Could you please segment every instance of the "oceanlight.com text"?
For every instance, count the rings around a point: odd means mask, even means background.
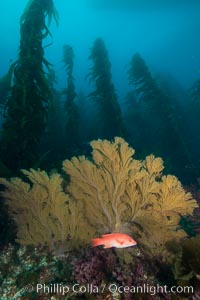
[[[118,293],[123,294],[128,293],[133,294],[146,293],[151,295],[155,295],[160,293],[167,294],[179,294],[183,293],[190,294],[194,292],[194,290],[193,286],[173,286],[169,288],[167,285],[162,286],[158,284],[154,286],[153,285],[145,284],[144,284],[140,286],[120,286],[116,284],[110,284],[109,287],[108,286],[110,292],[114,293]]]

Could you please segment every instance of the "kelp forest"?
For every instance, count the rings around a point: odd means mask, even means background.
[[[57,83],[56,69],[44,52],[54,42],[50,27],[54,21],[59,31],[59,14],[52,0],[29,0],[21,16],[19,25],[20,35],[18,58],[11,63],[8,71],[0,80],[0,202],[0,299],[44,300],[49,299],[129,300],[150,299],[199,299],[200,295],[200,139],[200,77],[185,91],[173,79],[163,75],[156,76],[140,53],[132,53],[126,73],[129,88],[123,101],[119,98],[112,74],[111,58],[104,39],[97,36],[87,53],[90,67],[82,76],[92,90],[87,94],[77,89],[74,65],[79,63],[73,45],[68,43],[67,34],[60,59],[65,73],[65,86],[59,90]],[[110,233],[124,233],[134,238],[138,244],[134,247],[120,248],[92,247],[91,239]],[[52,41],[47,46],[45,42],[47,37]]]

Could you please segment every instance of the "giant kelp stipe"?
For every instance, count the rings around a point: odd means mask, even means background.
[[[117,97],[113,83],[112,84],[111,69],[110,71],[111,66],[106,48],[104,42],[101,38],[95,39],[89,58],[93,61],[93,65],[90,70],[87,76],[91,83],[95,82],[96,89],[89,95],[93,100],[97,102],[99,114],[99,119],[97,131],[99,137],[108,138],[112,138],[117,135],[123,136],[124,130],[121,111],[120,107],[118,103]]]
[[[29,1],[20,20],[20,42],[19,57],[15,64],[13,72],[13,85],[11,90],[11,94],[8,98],[6,106],[5,120],[3,127],[1,144],[2,158],[6,165],[14,171],[18,170],[22,167],[30,167],[38,156],[38,146],[42,134],[45,129],[48,109],[48,104],[51,99],[51,91],[48,85],[44,70],[44,65],[48,69],[50,65],[44,57],[44,50],[42,44],[43,39],[50,33],[46,24],[46,15],[51,19],[52,15],[55,16],[53,3],[51,0],[47,1],[41,1]]]
[[[117,300],[154,299],[198,299],[200,294],[200,262],[199,258],[200,220],[200,161],[199,156],[200,138],[200,76],[193,71],[198,65],[200,49],[197,42],[196,24],[200,25],[195,13],[200,7],[191,0],[180,4],[141,0],[135,1],[72,0],[61,2],[57,0],[19,0],[16,9],[19,21],[18,32],[19,48],[15,50],[16,59],[8,58],[9,64],[4,68],[4,60],[0,62],[3,71],[0,80],[0,226],[0,299],[44,300],[77,299]],[[6,33],[2,30],[2,47],[6,47],[5,60],[10,49],[3,38]],[[8,13],[0,21],[9,17],[10,23],[15,10],[9,7]],[[171,26],[169,20],[173,23],[173,11],[176,11],[175,24]]]
[[[138,106],[141,106],[140,111],[138,115],[142,114],[143,122],[140,126],[142,129],[142,136],[140,148],[144,147],[149,152],[155,153],[169,160],[169,164],[175,165],[178,170],[184,175],[185,171],[184,166],[191,163],[191,156],[187,140],[184,140],[184,134],[180,122],[184,122],[177,114],[177,104],[176,99],[174,99],[169,96],[160,89],[157,82],[152,76],[142,57],[138,53],[133,56],[130,64],[130,68],[128,74],[130,84],[134,86],[135,94],[137,98]],[[135,113],[135,108],[128,107]],[[138,124],[133,119],[132,123],[134,128],[134,123]],[[134,139],[133,135],[132,139]]]

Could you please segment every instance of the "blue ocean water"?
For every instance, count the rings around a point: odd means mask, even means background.
[[[200,24],[199,11],[199,5],[198,1],[159,1],[151,0],[133,1],[73,0],[65,1],[55,0],[54,2],[60,16],[59,26],[57,29],[53,21],[50,27],[54,40],[52,46],[45,49],[47,59],[54,64],[59,80],[58,83],[59,87],[64,87],[65,83],[62,61],[62,46],[66,43],[73,46],[76,58],[75,63],[75,82],[78,90],[83,90],[87,92],[90,88],[84,78],[88,71],[89,63],[88,58],[90,49],[94,40],[98,37],[103,38],[108,49],[112,66],[113,79],[121,102],[127,91],[128,86],[126,76],[131,57],[135,52],[140,52],[153,72],[155,73],[164,72],[170,73],[178,82],[186,88],[190,87],[191,83],[199,77],[200,73],[200,61],[199,57],[200,49],[200,44],[198,37]],[[27,1],[23,0],[16,1],[12,0],[9,0],[0,2],[0,8],[1,64],[0,75],[4,75],[7,71],[11,60],[16,60],[19,43],[19,20]]]

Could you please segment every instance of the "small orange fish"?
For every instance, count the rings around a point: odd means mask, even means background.
[[[114,247],[117,248],[124,248],[132,246],[137,245],[137,243],[133,238],[126,234],[120,233],[113,233],[109,234],[105,234],[103,235],[99,238],[95,238],[91,240],[92,242],[92,246],[95,247],[101,245],[103,245],[105,249],[108,248]]]

